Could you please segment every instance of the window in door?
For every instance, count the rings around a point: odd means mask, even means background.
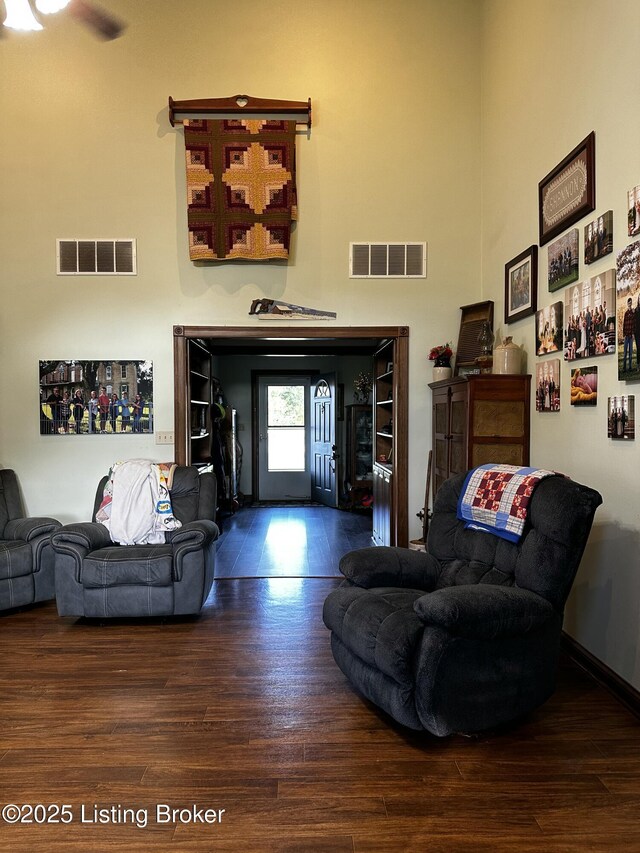
[[[306,448],[305,389],[303,385],[269,385],[267,389],[267,468],[269,472],[285,472],[304,471],[306,467]]]

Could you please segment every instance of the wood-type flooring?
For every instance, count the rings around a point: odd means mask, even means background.
[[[225,519],[222,524],[222,533],[217,543],[216,574],[217,578],[242,577],[278,577],[295,576],[318,577],[342,577],[338,568],[340,558],[348,551],[372,545],[372,514],[364,512],[345,512],[319,505],[305,506],[299,504],[287,506],[250,506]]]
[[[0,805],[44,805],[31,816],[49,822],[9,823],[14,813],[10,808],[0,822],[1,853],[168,853],[277,853],[567,853],[640,851],[640,722],[586,674],[565,658],[561,663],[557,693],[544,707],[508,730],[475,737],[436,738],[403,730],[354,692],[333,661],[321,615],[324,597],[340,581],[314,578],[219,579],[200,618],[94,622],[57,617],[54,602],[0,616]],[[166,808],[183,810],[166,820]]]

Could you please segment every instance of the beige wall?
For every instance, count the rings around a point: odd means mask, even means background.
[[[45,32],[4,37],[0,54],[0,213],[0,261],[2,266],[0,464],[17,470],[30,513],[55,513],[65,522],[87,518],[97,480],[115,459],[137,456],[163,459],[172,448],[156,447],[151,437],[40,437],[37,416],[37,361],[42,358],[104,358],[149,359],[154,362],[156,429],[173,427],[172,324],[253,325],[262,322],[247,316],[251,300],[260,295],[335,311],[339,325],[404,324],[410,326],[410,459],[425,460],[430,439],[427,352],[432,345],[458,336],[460,306],[476,299],[480,289],[479,168],[479,5],[471,0],[382,0],[214,3],[204,0],[102,1],[130,23],[123,38],[102,44],[72,21],[55,20]],[[299,218],[289,265],[242,263],[197,266],[188,261],[182,131],[169,126],[166,100],[239,94],[313,101],[314,120],[311,136],[298,139]],[[55,277],[55,237],[136,237],[139,271],[136,278]],[[348,243],[353,240],[427,240],[428,278],[393,282],[348,280]],[[411,465],[409,517],[424,505],[424,465]]]
[[[640,4],[633,0],[603,3],[598,0],[488,0],[483,23],[482,106],[482,264],[483,296],[495,299],[498,319],[503,318],[504,264],[538,239],[537,183],[592,130],[596,133],[596,211],[579,222],[581,249],[585,224],[610,208],[614,213],[614,253],[589,266],[580,263],[580,280],[615,266],[615,253],[630,242],[626,230],[626,191],[640,183],[640,127],[637,34],[640,30]],[[612,442],[606,435],[607,397],[622,394],[636,394],[636,408],[640,403],[640,385],[618,381],[616,356],[593,359],[599,371],[599,401],[595,408],[579,409],[569,406],[569,366],[561,365],[561,413],[532,413],[532,461],[561,471],[600,490],[604,500],[570,600],[565,623],[566,631],[624,678],[640,688],[639,636],[640,632],[640,528],[637,474],[640,461],[640,435],[631,443]],[[501,328],[527,349],[529,371],[535,372],[534,319],[529,318]],[[539,249],[539,308],[564,298],[564,291],[549,294],[546,275],[547,248]]]
[[[64,522],[87,518],[96,480],[116,458],[168,456],[149,436],[58,439],[37,434],[37,360],[51,357],[152,359],[155,367],[156,427],[173,428],[172,324],[256,324],[246,313],[253,297],[266,296],[337,311],[339,325],[404,324],[410,325],[410,535],[419,535],[414,514],[424,503],[423,463],[430,442],[429,347],[457,336],[461,305],[483,298],[495,299],[497,319],[502,316],[504,263],[537,240],[537,182],[589,131],[596,131],[597,212],[614,209],[615,251],[628,242],[624,228],[625,192],[640,182],[637,46],[640,6],[633,0],[605,4],[596,0],[377,0],[214,4],[207,0],[146,0],[142,3],[102,0],[130,22],[125,36],[113,43],[101,44],[72,22],[56,21],[43,33],[4,38],[0,52],[0,283],[1,289],[0,464],[18,470],[30,513],[56,513]],[[298,160],[300,215],[289,265],[246,264],[195,266],[187,258],[182,134],[167,121],[166,99],[232,95],[241,92],[264,97],[313,99],[315,122],[310,138],[299,137]],[[595,410],[571,410],[568,404],[568,370],[562,365],[563,409],[559,415],[532,415],[534,459],[597,487],[605,498],[569,607],[565,627],[586,647],[633,684],[640,687],[637,471],[640,442],[613,446],[605,434],[606,396],[636,389],[618,382],[614,358],[599,359],[601,399]],[[60,278],[55,275],[55,237],[136,237],[140,272],[136,278]],[[406,282],[350,281],[346,272],[349,240],[428,240],[428,279]],[[508,333],[525,346],[534,368],[532,319],[509,325]],[[555,301],[540,274],[539,306]]]

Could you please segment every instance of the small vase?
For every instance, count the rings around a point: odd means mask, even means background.
[[[433,371],[433,381],[439,381],[443,380],[450,379],[452,375],[452,369],[449,363],[444,364],[444,363],[439,364],[437,359],[434,364]]]

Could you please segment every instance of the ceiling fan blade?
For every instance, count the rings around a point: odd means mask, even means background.
[[[79,21],[93,29],[96,34],[102,38],[107,40],[111,40],[119,37],[126,26],[114,17],[86,0],[71,0],[68,7],[69,13]]]

